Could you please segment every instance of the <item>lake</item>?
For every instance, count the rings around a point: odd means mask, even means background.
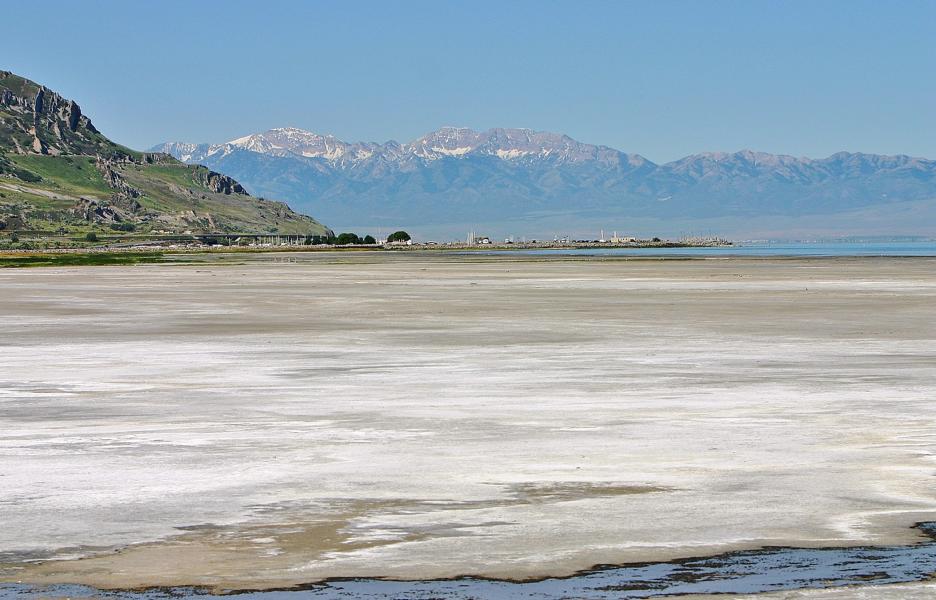
[[[492,250],[484,254],[574,255],[585,256],[700,256],[704,257],[739,256],[936,256],[936,242],[853,242],[779,243],[738,243],[732,246],[708,247],[642,248],[627,247],[613,248],[579,248],[557,249],[502,250]]]

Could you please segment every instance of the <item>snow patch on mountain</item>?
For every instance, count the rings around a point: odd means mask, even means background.
[[[530,155],[532,153],[515,148],[510,149],[497,149],[494,154],[499,158],[510,160]],[[551,151],[552,150],[544,149],[540,152],[544,156],[548,156]]]
[[[168,143],[156,147],[188,162],[197,162],[211,157],[217,159],[238,151],[246,151],[281,157],[299,157],[307,159],[321,159],[342,168],[348,168],[370,161],[402,165],[408,164],[414,160],[427,164],[445,158],[465,158],[471,156],[489,156],[508,161],[522,160],[547,161],[557,164],[566,163],[582,163],[598,159],[635,167],[648,163],[643,157],[623,153],[609,148],[580,143],[564,135],[525,129],[511,129],[497,128],[481,132],[461,127],[444,127],[409,143],[348,143],[329,135],[322,135],[296,128],[278,128],[237,138],[221,144],[208,145],[204,144]]]

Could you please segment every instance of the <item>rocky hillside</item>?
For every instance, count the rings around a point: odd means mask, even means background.
[[[292,211],[286,204],[250,196],[238,182],[206,167],[185,164],[167,154],[137,152],[116,144],[98,131],[76,102],[10,72],[0,71],[0,233],[30,232],[67,233],[105,232],[112,234],[249,233],[322,234],[326,229],[315,220]]]
[[[672,234],[687,231],[748,235],[871,233],[936,235],[936,161],[905,156],[886,156],[844,152],[817,159],[744,151],[732,153],[702,153],[662,165],[609,147],[581,143],[565,135],[522,129],[493,129],[482,132],[448,126],[407,143],[352,143],[296,129],[277,129],[217,144],[166,144],[156,147],[185,161],[199,162],[234,175],[255,193],[275,194],[338,225],[391,226],[403,223],[421,233],[462,233],[469,228],[494,233],[546,234],[613,229]]]

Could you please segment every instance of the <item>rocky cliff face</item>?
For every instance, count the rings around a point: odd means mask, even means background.
[[[114,157],[129,156],[128,151],[104,137],[82,112],[79,105],[44,87],[6,71],[0,71],[0,109],[4,114],[0,126],[0,133],[10,141],[9,151],[21,154],[43,154],[47,155],[80,154]]]
[[[206,170],[198,174],[199,181],[207,188],[216,193],[220,193],[228,195],[232,194],[249,195],[243,187],[238,182],[227,176],[210,170]]]
[[[136,199],[143,195],[142,191],[128,184],[119,172],[120,164],[113,160],[98,157],[95,162],[95,166],[101,173],[106,185],[114,190],[111,198],[115,203],[126,204],[130,205],[134,211],[138,210],[140,206]]]

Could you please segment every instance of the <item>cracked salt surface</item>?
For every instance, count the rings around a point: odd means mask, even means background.
[[[182,265],[3,271],[0,275],[0,313],[8,317],[0,351],[0,522],[17,525],[0,528],[0,580],[116,587],[199,585],[220,589],[286,586],[334,577],[438,578],[468,574],[513,578],[565,575],[600,564],[666,560],[775,545],[828,546],[909,544],[922,538],[910,525],[936,516],[932,482],[936,383],[935,260],[874,259],[668,261],[448,259],[386,256],[330,257],[298,255],[296,263],[208,266],[213,278]]]

